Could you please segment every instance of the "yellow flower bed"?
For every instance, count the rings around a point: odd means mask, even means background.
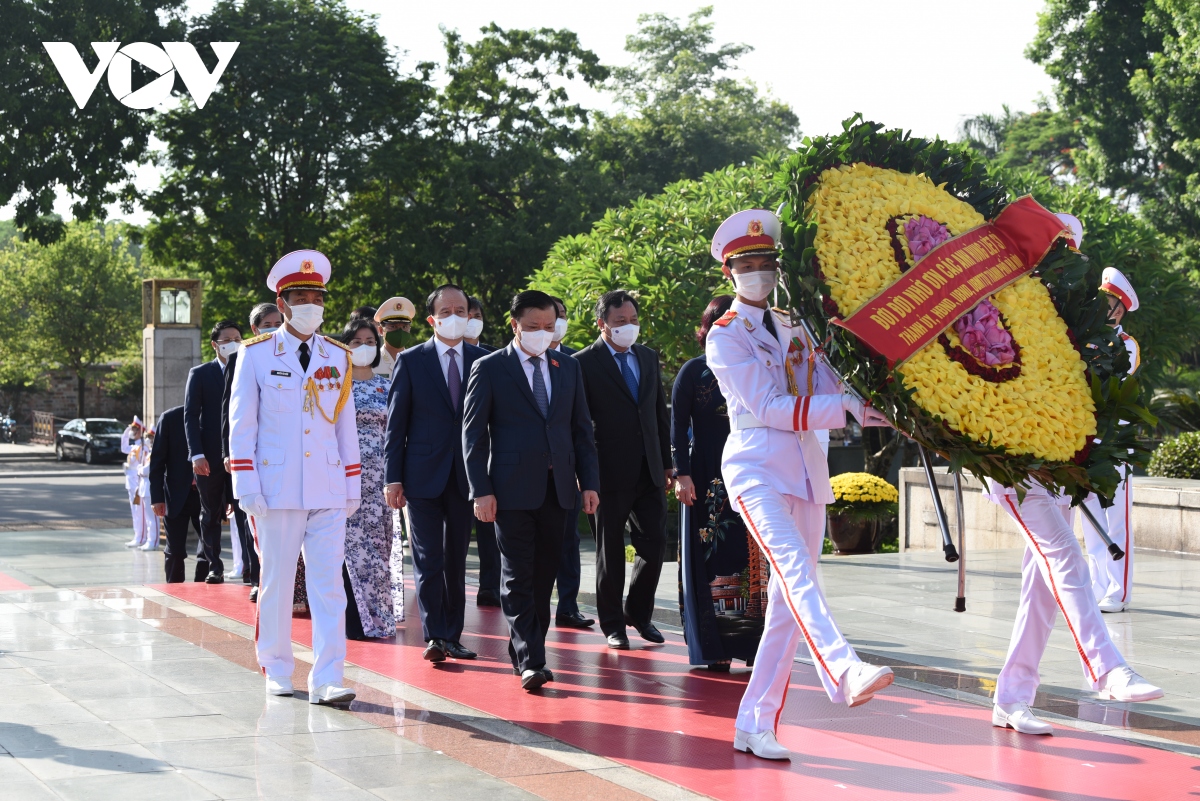
[[[990,441],[1012,452],[1058,461],[1070,461],[1096,431],[1094,403],[1085,376],[1085,366],[1071,343],[1045,286],[1038,279],[1026,276],[991,297],[1021,350],[1021,375],[998,384],[970,374],[935,341],[913,355],[898,370],[920,406],[956,430],[980,442]],[[978,212],[922,176],[857,163],[829,169],[821,173],[819,187],[809,199],[809,210],[818,226],[814,246],[832,298],[843,315],[850,315],[901,275],[887,225],[894,216],[923,215],[945,224],[953,236],[986,222]],[[960,344],[952,327],[945,332],[953,345]]]
[[[872,474],[861,472],[839,474],[831,479],[831,485],[836,500],[841,502],[886,503],[898,502],[898,490],[885,480]]]

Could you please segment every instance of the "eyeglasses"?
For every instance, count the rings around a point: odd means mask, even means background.
[[[410,330],[411,322],[401,321],[386,321],[380,324],[384,331],[401,330]]]

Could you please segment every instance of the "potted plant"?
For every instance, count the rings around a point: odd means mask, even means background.
[[[898,490],[887,481],[872,474],[861,472],[839,474],[830,480],[836,501],[827,507],[828,523],[828,534],[837,555],[873,553],[882,526],[898,515]]]

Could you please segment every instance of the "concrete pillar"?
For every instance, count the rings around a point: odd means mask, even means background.
[[[189,370],[201,362],[201,281],[193,279],[147,279],[143,284],[143,364],[144,370],[143,419],[150,425],[156,425],[158,418],[166,409],[183,404]]]

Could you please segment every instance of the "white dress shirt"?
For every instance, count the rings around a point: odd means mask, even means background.
[[[310,336],[308,340],[302,340],[290,333],[284,325],[279,330],[282,335],[285,345],[285,352],[290,353],[298,353],[300,345],[305,342],[309,342],[310,364],[314,346],[311,344],[315,334]]]
[[[465,390],[466,378],[463,373],[463,356],[462,339],[459,343],[452,347],[444,343],[440,338],[435,336],[434,341],[435,347],[443,375],[448,384],[449,366],[450,362],[449,351],[453,350],[455,352],[456,366],[459,374],[460,384]]]
[[[530,361],[532,357],[519,344],[515,344],[515,349],[520,359],[523,370],[532,390],[533,386],[533,374],[534,364]],[[544,382],[548,403],[551,398],[551,385],[548,361],[550,357],[550,350],[542,354],[540,366]]]
[[[627,361],[635,379],[640,387],[640,369],[637,357],[631,347],[625,351]],[[618,352],[608,340],[604,339],[605,344],[616,363],[619,372],[621,372],[621,361],[618,357]]]

